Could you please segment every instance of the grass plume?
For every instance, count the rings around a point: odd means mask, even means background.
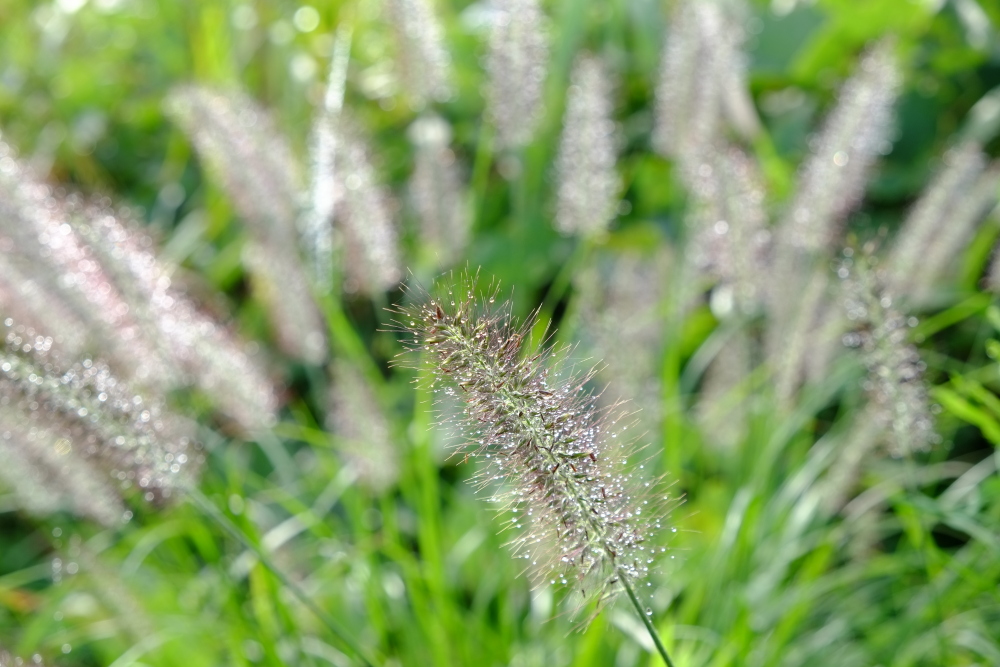
[[[889,288],[886,273],[870,255],[848,248],[838,272],[841,279],[847,316],[854,329],[843,338],[846,345],[859,349],[868,374],[864,383],[876,420],[887,433],[891,454],[898,456],[925,450],[936,440],[927,390],[923,380],[925,365],[916,349],[908,339],[908,330],[917,323],[915,318],[909,318],[899,309]]]
[[[192,424],[168,412],[161,403],[145,399],[116,378],[106,365],[88,359],[69,365],[52,351],[52,339],[7,319],[0,326],[3,337],[0,349],[0,408],[5,428],[0,446],[19,468],[34,468],[38,476],[45,478],[37,491],[64,498],[79,512],[111,525],[120,506],[107,491],[111,488],[94,469],[103,470],[104,479],[118,487],[118,494],[136,488],[148,502],[168,499],[200,457],[192,438]],[[28,499],[29,508],[42,509],[38,502]]]
[[[598,235],[605,233],[616,215],[621,184],[616,168],[618,150],[613,110],[612,85],[606,65],[597,57],[584,55],[579,57],[572,71],[562,134],[555,169],[558,180],[556,226],[563,234]]]
[[[177,269],[158,260],[153,239],[142,229],[135,212],[126,207],[115,207],[107,197],[90,199],[49,186],[20,163],[12,160],[10,169],[0,175],[0,247],[7,251],[0,264],[5,270],[0,281],[0,301],[4,306],[4,316],[52,337],[61,353],[69,359],[91,354],[106,361],[114,373],[135,386],[160,392],[193,385],[210,396],[216,408],[243,431],[252,431],[269,425],[277,406],[275,387],[246,346],[220,322],[209,316],[177,286]]]
[[[585,598],[606,602],[615,596],[623,586],[647,577],[657,551],[650,538],[662,527],[662,504],[654,499],[649,484],[640,481],[634,460],[630,468],[628,459],[637,455],[624,441],[628,418],[617,408],[599,411],[596,397],[586,389],[593,373],[576,374],[565,364],[566,350],[550,354],[523,349],[533,321],[517,326],[512,320],[509,305],[494,308],[495,292],[482,303],[474,296],[474,283],[456,287],[443,299],[428,297],[424,302],[399,309],[397,324],[412,350],[423,352],[443,390],[464,400],[465,441],[458,452],[478,457],[485,466],[481,479],[516,533],[510,543],[517,558],[524,558],[534,584],[558,583],[573,585]]]
[[[496,3],[497,13],[493,20],[486,66],[488,77],[487,96],[488,114],[497,129],[497,143],[502,148],[518,148],[529,142],[541,117],[543,95],[549,55],[548,37],[544,28],[545,16],[536,0],[503,0]]]
[[[410,199],[419,221],[420,236],[425,250],[436,258],[435,265],[450,266],[464,253],[469,239],[471,222],[463,187],[463,182],[456,155],[450,147],[453,132],[447,121],[437,115],[424,115],[416,120],[408,130],[409,137],[415,148],[415,165],[408,187]]]
[[[326,354],[325,328],[311,293],[311,282],[303,269],[298,248],[298,216],[303,187],[298,163],[269,113],[248,96],[236,91],[220,92],[198,87],[184,87],[176,90],[167,103],[167,109],[192,142],[206,166],[219,181],[251,233],[244,260],[268,312],[280,346],[286,353],[311,363],[322,363]]]

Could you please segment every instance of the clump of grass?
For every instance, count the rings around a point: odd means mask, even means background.
[[[465,441],[457,452],[479,458],[485,465],[478,479],[509,518],[506,523],[517,532],[510,542],[516,558],[523,558],[535,586],[560,583],[579,591],[585,601],[596,601],[599,608],[625,589],[645,621],[647,613],[639,606],[631,586],[648,576],[656,555],[666,548],[654,546],[653,537],[663,526],[665,498],[656,496],[656,484],[639,479],[641,464],[634,461],[639,454],[626,438],[628,415],[617,405],[601,411],[596,396],[587,389],[594,372],[576,374],[566,361],[567,349],[549,353],[523,349],[534,323],[531,319],[519,326],[512,320],[510,303],[495,308],[496,290],[483,303],[475,297],[474,279],[450,289],[445,299],[429,297],[420,303],[396,310],[398,330],[407,335],[411,352],[422,351],[446,394],[462,398]]]

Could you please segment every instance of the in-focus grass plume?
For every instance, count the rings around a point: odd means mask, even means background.
[[[421,353],[432,369],[437,386],[463,403],[464,440],[457,453],[475,456],[484,467],[479,479],[515,533],[510,542],[516,557],[524,559],[535,586],[560,583],[576,588],[587,600],[609,601],[626,585],[645,579],[661,548],[657,538],[664,520],[664,502],[650,482],[642,480],[638,453],[628,439],[629,416],[616,405],[602,411],[588,387],[593,373],[574,373],[566,358],[568,349],[550,353],[525,348],[533,323],[515,324],[508,304],[496,306],[496,289],[484,301],[475,297],[476,281],[467,278],[439,298],[427,296],[422,302],[399,308],[396,322],[413,354]]]

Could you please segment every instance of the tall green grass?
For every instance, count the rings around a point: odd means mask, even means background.
[[[206,459],[194,492],[165,509],[130,500],[131,521],[110,528],[63,513],[40,517],[24,513],[9,488],[0,489],[0,646],[31,664],[196,667],[222,665],[662,665],[625,597],[586,623],[562,586],[533,588],[505,545],[514,537],[470,483],[481,467],[449,453],[450,426],[424,373],[389,365],[401,348],[384,307],[409,303],[400,289],[345,292],[340,282],[314,300],[335,372],[282,346],[243,251],[255,239],[249,220],[165,110],[164,100],[183,84],[244,90],[273,115],[297,162],[306,165],[339,27],[351,29],[344,106],[370,145],[376,176],[395,199],[407,280],[429,286],[449,268],[478,270],[483,285],[496,278],[519,319],[538,308],[535,343],[577,343],[581,368],[608,359],[597,377],[644,409],[631,431],[645,448],[647,470],[677,502],[651,543],[669,547],[639,591],[676,665],[986,665],[1000,663],[1000,485],[998,481],[1000,312],[984,284],[1000,227],[993,212],[960,242],[924,295],[888,304],[919,321],[904,337],[922,360],[937,441],[893,457],[865,386],[864,351],[831,346],[809,329],[802,365],[822,368],[782,395],[774,361],[793,346],[773,309],[721,309],[730,276],[693,269],[699,219],[709,207],[693,190],[682,153],[666,158],[654,150],[655,98],[665,31],[677,21],[673,3],[563,0],[545,3],[549,52],[537,129],[527,145],[504,148],[484,107],[484,4],[434,3],[451,57],[452,97],[425,102],[406,87],[403,43],[380,2],[315,2],[313,13],[293,3],[141,0],[42,3],[8,0],[0,5],[0,126],[2,138],[53,181],[136,205],[185,285],[214,313],[232,312],[239,335],[260,345],[283,391],[278,423],[250,438],[213,412],[213,397],[185,391],[164,397],[176,411],[195,419]],[[746,10],[747,94],[762,125],[748,134],[732,123],[720,132],[757,168],[770,230],[797,193],[810,143],[869,44],[888,37],[902,79],[887,152],[865,178],[862,201],[843,222],[847,229],[808,270],[835,284],[843,247],[885,258],[911,209],[958,139],[973,139],[995,154],[996,115],[991,115],[1000,11],[974,0],[944,4],[830,1],[753,3]],[[559,138],[574,61],[584,51],[601,56],[615,76],[613,103],[623,203],[607,234],[573,238],[556,232]],[[418,158],[407,129],[431,111],[448,122],[470,230],[467,244],[446,267],[422,234],[405,185]],[[798,296],[808,288],[807,272],[781,274],[766,261],[739,278]],[[368,476],[358,458],[375,451],[386,466],[387,478]],[[959,189],[940,226],[946,228],[971,191]],[[332,418],[340,399],[359,422],[351,426]],[[830,292],[822,312],[843,313],[838,292]],[[750,209],[739,207],[727,222],[735,229]],[[385,423],[383,448],[368,426]]]

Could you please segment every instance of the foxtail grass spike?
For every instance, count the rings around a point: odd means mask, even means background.
[[[983,220],[996,208],[1000,191],[1000,162],[994,160],[976,181],[971,189],[955,208],[921,264],[922,268],[918,275],[919,279],[916,283],[916,292],[920,295],[926,295],[936,283],[948,278],[956,257],[966,246]]]
[[[492,28],[486,66],[488,78],[487,91],[488,113],[497,130],[497,145],[502,148],[519,148],[530,141],[541,118],[544,86],[549,56],[548,39],[544,23],[545,17],[536,0],[501,0],[495,4],[497,11]]]
[[[473,283],[455,287],[446,295],[397,310],[397,324],[414,353],[421,351],[444,392],[463,398],[466,442],[457,452],[478,457],[484,466],[480,479],[507,518],[505,527],[514,531],[510,544],[517,558],[523,558],[535,586],[560,583],[571,586],[587,600],[608,601],[626,584],[645,578],[661,549],[651,542],[663,522],[663,506],[638,477],[637,453],[626,441],[625,429],[629,420],[616,408],[599,411],[596,397],[586,390],[593,374],[574,375],[561,352],[552,357],[523,348],[533,322],[517,327],[512,320],[509,306],[494,308],[495,293],[481,304],[475,296]]]
[[[428,115],[418,119],[409,129],[409,136],[416,149],[415,166],[409,185],[409,195],[419,221],[421,239],[426,250],[437,258],[437,266],[450,266],[460,258],[468,243],[471,223],[463,193],[462,179],[455,154],[450,147],[452,131],[448,122],[438,116]]]
[[[916,204],[900,230],[887,261],[887,270],[891,286],[895,293],[919,299],[925,296],[932,286],[939,284],[956,256],[962,249],[985,214],[997,204],[1000,187],[1000,163],[987,165],[986,158],[977,144],[970,143],[955,148],[945,156],[945,165]]]
[[[252,261],[260,258],[251,251],[246,256],[251,259],[249,269],[258,276],[257,285],[281,285],[281,299],[263,297],[280,346],[287,353],[310,363],[321,363],[326,357],[325,328],[311,293],[310,281],[302,269],[298,247],[297,220],[302,190],[298,166],[276,125],[267,112],[247,96],[236,92],[222,93],[194,87],[176,90],[168,101],[167,109],[189,137],[208,168],[220,182],[257,244],[267,247],[270,261]]]
[[[243,249],[242,259],[250,274],[250,283],[254,294],[271,314],[272,320],[280,323],[275,327],[278,347],[295,357],[312,364],[321,364],[327,357],[327,347],[321,319],[310,294],[310,288],[304,278],[299,257],[290,253],[272,252],[270,247],[255,240],[248,240]]]
[[[345,291],[372,294],[394,287],[402,278],[402,274],[398,235],[393,216],[393,202],[385,188],[380,184],[373,161],[372,153],[356,121],[342,117],[342,132],[337,143],[337,160],[338,170],[342,177],[338,179],[339,196],[336,216],[342,245],[340,255],[344,261],[345,279]]]
[[[109,267],[94,258],[94,250],[80,234],[80,230],[89,228],[91,207],[79,196],[58,190],[38,179],[31,171],[15,161],[10,169],[0,173],[0,233],[5,238],[0,241],[11,251],[6,260],[24,276],[36,282],[41,292],[59,296],[61,303],[38,318],[28,317],[32,322],[51,327],[74,324],[73,319],[63,322],[56,319],[59,311],[66,310],[75,318],[86,323],[87,344],[101,344],[117,372],[142,385],[161,389],[176,386],[180,380],[178,374],[136,309],[140,304],[130,302]],[[81,331],[46,330],[46,335],[62,338],[75,338]],[[17,309],[21,311],[37,309],[38,304],[29,304]]]
[[[978,144],[968,142],[951,149],[944,155],[942,167],[921,195],[904,222],[888,257],[886,266],[894,289],[904,294],[907,286],[915,273],[921,273],[924,256],[944,226],[951,224],[950,218],[955,205],[964,198],[985,167],[986,158]]]
[[[886,272],[877,265],[867,249],[858,252],[848,248],[837,272],[842,281],[844,307],[853,330],[844,336],[844,344],[859,349],[868,373],[864,385],[878,423],[887,432],[890,451],[895,457],[925,450],[938,439],[933,426],[928,394],[923,378],[925,365],[915,347],[908,340],[908,331],[916,322],[915,318],[909,318],[894,304],[894,296],[888,289]]]
[[[563,234],[587,236],[599,235],[605,232],[616,215],[621,187],[621,181],[616,170],[618,148],[615,127],[610,76],[604,63],[595,56],[580,56],[573,68],[556,165],[557,191],[556,226]]]
[[[741,50],[742,34],[722,3],[715,0],[684,0],[675,7],[665,40],[656,92],[655,124],[652,139],[653,147],[662,154],[678,161],[685,180],[697,172],[707,151],[722,138],[722,127],[727,118],[745,133],[754,133],[757,123],[748,99],[744,80],[745,60]]]
[[[692,237],[687,256],[697,269],[715,279],[712,306],[717,316],[725,317],[731,313],[751,315],[760,310],[765,290],[764,276],[768,275],[768,254],[771,242],[762,175],[753,160],[737,147],[711,147],[702,158],[702,165],[689,180],[693,197],[693,204],[689,222]]]
[[[272,240],[284,248],[295,236],[295,221],[301,188],[300,168],[282,134],[268,112],[244,93],[235,91],[220,92],[194,86],[176,89],[166,102],[167,111],[191,140],[208,169],[220,183],[246,224],[262,237]]]
[[[872,47],[862,58],[858,70],[843,86],[836,106],[826,119],[822,131],[810,141],[812,154],[801,169],[797,190],[779,230],[778,253],[798,252],[809,254],[827,252],[838,240],[842,223],[863,197],[871,167],[879,155],[887,152],[894,102],[899,90],[899,74],[893,52],[894,42],[884,41]]]
[[[3,338],[0,354],[0,402],[5,419],[4,449],[19,459],[20,467],[34,465],[47,480],[60,485],[43,487],[55,494],[71,494],[73,505],[106,524],[115,507],[88,470],[90,466],[102,469],[104,478],[122,490],[135,489],[148,501],[167,500],[201,458],[192,437],[192,424],[167,412],[161,404],[144,399],[115,377],[104,364],[87,360],[67,366],[52,354],[52,340],[7,318],[0,326]],[[81,494],[94,492],[93,499]]]
[[[418,104],[430,101],[443,102],[449,100],[453,94],[451,79],[451,58],[444,41],[442,28],[430,0],[388,0],[386,8],[399,38],[399,54],[398,63],[401,69],[401,79],[410,94]]]
[[[41,517],[60,511],[67,511],[107,526],[119,524],[126,515],[124,504],[114,484],[90,462],[72,455],[72,442],[64,435],[45,425],[33,425],[21,409],[7,405],[0,405],[0,417],[4,424],[0,432],[0,477],[13,492],[17,504],[27,513]]]
[[[36,330],[51,332],[56,344],[68,357],[82,357],[89,342],[86,321],[77,315],[62,299],[57,292],[51,289],[43,282],[29,277],[31,270],[23,261],[18,261],[15,252],[16,246],[10,238],[0,238],[0,313]]]
[[[576,282],[577,295],[575,305],[579,325],[577,329],[583,352],[603,361],[596,378],[608,387],[598,398],[601,404],[609,408],[613,397],[626,400],[628,405],[636,409],[636,432],[640,438],[651,441],[661,432],[662,394],[659,372],[665,326],[664,302],[667,290],[667,269],[671,264],[662,252],[648,257],[632,254],[619,256],[606,263],[589,267],[580,273]]]
[[[204,313],[176,287],[178,271],[161,263],[153,252],[154,244],[127,207],[113,208],[108,199],[86,200],[78,195],[62,193],[37,180],[30,171],[17,163],[0,177],[0,245],[10,252],[0,262],[5,271],[0,283],[0,301],[9,301],[0,317],[26,316],[25,324],[52,336],[65,358],[78,358],[87,350],[106,360],[116,374],[134,386],[159,392],[194,384],[210,396],[218,409],[246,431],[268,426],[278,405],[273,385],[245,348],[218,322]]]
[[[150,250],[152,243],[127,212],[99,205],[87,210],[87,223],[78,227],[94,256],[100,258],[126,297],[131,308],[180,376],[178,385],[193,384],[206,393],[220,411],[233,420],[246,432],[269,426],[278,405],[273,385],[245,347],[219,323],[205,314],[175,286],[176,272],[160,262]]]

